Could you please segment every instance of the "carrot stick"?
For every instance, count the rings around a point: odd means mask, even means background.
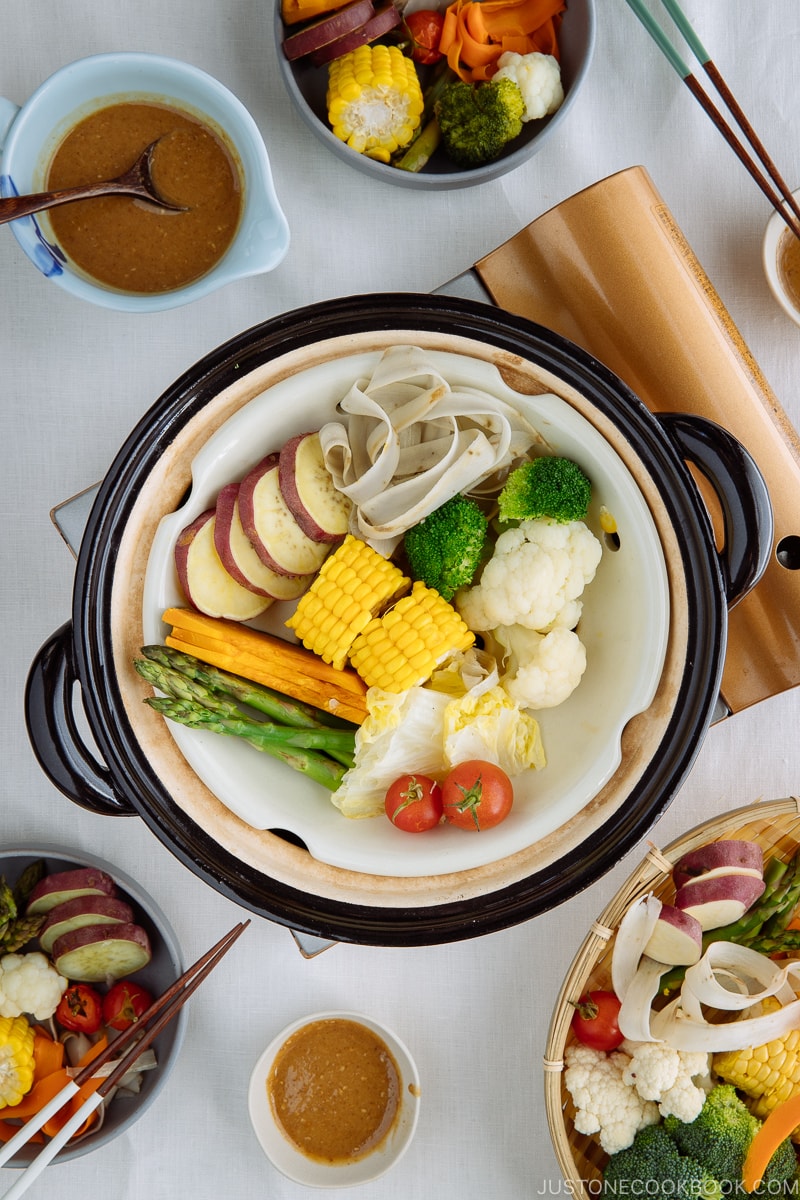
[[[49,1033],[36,1028],[34,1034],[34,1082],[58,1070],[63,1066],[64,1054],[64,1044],[52,1038]]]
[[[761,1182],[765,1171],[775,1151],[785,1139],[791,1135],[800,1123],[800,1094],[796,1094],[775,1108],[766,1118],[753,1139],[748,1150],[743,1167],[743,1184],[746,1192],[753,1192]]]
[[[87,1080],[79,1089],[42,1127],[42,1131],[48,1138],[56,1135],[78,1110],[83,1103],[97,1090],[104,1081],[102,1077],[98,1076]],[[72,1136],[76,1137],[85,1132],[97,1118],[99,1112],[95,1109],[86,1120]]]
[[[1,1110],[3,1119],[26,1119],[38,1112],[64,1087],[69,1083],[70,1077],[65,1068],[61,1068],[39,1079],[17,1105],[7,1106]]]

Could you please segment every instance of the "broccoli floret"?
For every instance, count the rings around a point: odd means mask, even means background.
[[[603,1179],[603,1196],[608,1198],[642,1196],[650,1200],[719,1200],[723,1194],[721,1184],[690,1156],[681,1154],[663,1124],[646,1126],[638,1132],[629,1147],[611,1155],[605,1169]]]
[[[503,79],[474,84],[461,80],[454,81],[444,89],[435,106],[442,146],[448,156],[457,164],[464,167],[475,167],[496,159],[507,143],[517,137],[521,131],[525,105],[521,90],[516,82],[510,79]]]
[[[485,515],[475,501],[458,493],[405,533],[404,546],[411,575],[416,579],[435,589],[449,602],[458,589],[471,583],[477,571],[486,545],[488,522]]]
[[[792,1139],[787,1137],[777,1148],[765,1169],[762,1181],[753,1194],[757,1196],[771,1197],[782,1194],[797,1197],[800,1186],[800,1169],[796,1152]]]
[[[691,1155],[699,1161],[728,1188],[734,1187],[741,1181],[743,1164],[750,1144],[759,1126],[758,1119],[753,1116],[738,1095],[733,1085],[720,1083],[710,1091],[699,1114],[692,1123],[683,1123],[672,1117],[665,1118],[665,1126],[680,1152]]]
[[[732,1084],[717,1084],[709,1093],[697,1118],[692,1123],[683,1123],[673,1117],[666,1117],[664,1126],[680,1152],[691,1156],[720,1181],[727,1196],[741,1193],[742,1170],[749,1145],[762,1123],[750,1112]],[[793,1192],[792,1185],[797,1175],[797,1156],[788,1138],[776,1151],[767,1168],[761,1185],[756,1194],[781,1194],[781,1184],[788,1184],[787,1193]]]
[[[591,483],[580,467],[569,458],[542,456],[523,463],[511,472],[499,496],[499,516],[501,521],[549,518],[564,523],[583,520],[586,515],[591,497]]]

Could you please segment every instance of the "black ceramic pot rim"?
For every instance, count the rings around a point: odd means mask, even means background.
[[[655,417],[611,371],[560,335],[488,305],[458,298],[401,293],[346,297],[302,308],[256,325],[216,349],[180,377],[140,420],[119,451],[98,492],[78,555],[72,610],[74,667],[86,716],[120,800],[142,819],[179,860],[222,894],[258,914],[303,933],[358,944],[409,946],[445,943],[497,931],[552,909],[596,881],[637,844],[669,805],[687,775],[702,744],[718,696],[726,645],[727,607],[724,583],[707,513],[685,463]],[[591,837],[560,859],[556,871],[541,871],[489,894],[459,902],[404,909],[351,904],[301,891],[265,876],[225,850],[178,808],[145,759],[129,724],[114,672],[106,669],[113,661],[112,632],[108,618],[117,552],[141,483],[183,426],[234,379],[281,355],[337,336],[406,329],[467,337],[528,360],[578,390],[625,435],[651,475],[678,537],[687,592],[688,640],[685,665],[674,707],[658,749],[623,804]]]

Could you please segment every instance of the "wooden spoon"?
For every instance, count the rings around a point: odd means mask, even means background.
[[[116,179],[28,195],[0,198],[0,223],[5,223],[30,214],[65,203],[117,193],[139,197],[171,211],[185,211],[185,206],[176,205],[163,198],[156,189],[150,174],[152,154],[160,139],[156,139],[142,153],[133,165]]]

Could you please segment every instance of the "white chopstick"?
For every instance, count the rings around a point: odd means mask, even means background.
[[[217,964],[250,922],[249,918],[233,928],[163,993],[137,1022],[112,1043],[65,1086],[42,1110],[31,1117],[0,1151],[0,1166],[7,1162],[36,1132],[78,1092],[83,1084],[97,1075],[99,1068],[126,1046],[130,1047],[94,1092],[89,1096],[55,1136],[48,1140],[41,1151],[4,1195],[3,1200],[18,1200],[86,1120],[103,1102],[108,1094],[131,1068],[140,1055],[176,1015],[188,998]]]
[[[15,1200],[23,1194],[39,1176],[54,1157],[94,1110],[102,1104],[105,1097],[98,1089],[84,1102],[53,1138],[49,1139],[41,1151],[4,1195],[4,1200]],[[54,1100],[58,1100],[68,1089],[64,1089]]]

